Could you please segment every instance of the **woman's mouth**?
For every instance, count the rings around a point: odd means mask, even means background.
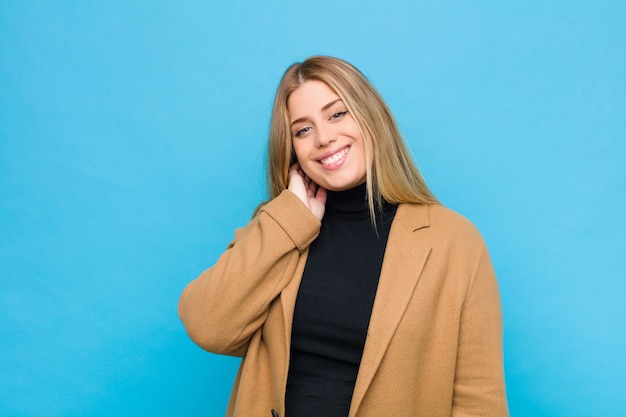
[[[344,159],[345,156],[349,153],[350,147],[348,146],[331,155],[319,161],[322,165],[328,166],[336,164]]]

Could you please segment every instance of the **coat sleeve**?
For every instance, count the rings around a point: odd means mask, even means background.
[[[506,398],[504,378],[502,339],[503,330],[499,292],[495,275],[487,250],[481,238],[482,245],[477,265],[473,273],[468,294],[462,311],[455,377],[452,416],[457,417],[475,416],[504,417],[509,415]]]
[[[201,347],[211,352],[238,356],[244,355],[251,337],[264,322],[271,302],[277,297],[293,277],[300,255],[318,235],[321,223],[294,194],[286,190],[266,205],[256,217],[244,228],[236,231],[234,240],[219,258],[215,265],[205,271],[185,288],[180,298],[178,308],[179,316],[192,340]]]

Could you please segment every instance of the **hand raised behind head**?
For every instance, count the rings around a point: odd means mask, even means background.
[[[319,220],[322,220],[325,211],[326,197],[326,190],[316,184],[303,172],[298,163],[294,163],[289,170],[288,175],[288,189],[296,195],[311,211]]]

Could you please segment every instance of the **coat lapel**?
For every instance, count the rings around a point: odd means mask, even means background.
[[[369,325],[367,338],[353,395],[349,416],[354,417],[373,378],[382,360],[392,337],[408,305],[427,259],[432,248],[420,240],[418,230],[425,227],[429,227],[430,223],[427,205],[401,204],[398,209],[390,230],[375,301]]]
[[[289,350],[294,310],[301,281],[309,251],[308,247],[300,256],[293,278],[281,293],[281,300],[285,330],[284,338],[288,352]]]

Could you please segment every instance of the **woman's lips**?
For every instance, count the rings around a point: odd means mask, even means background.
[[[349,153],[350,147],[346,146],[338,151],[318,161],[326,168],[332,169],[337,167],[341,165],[345,159],[346,155]]]

